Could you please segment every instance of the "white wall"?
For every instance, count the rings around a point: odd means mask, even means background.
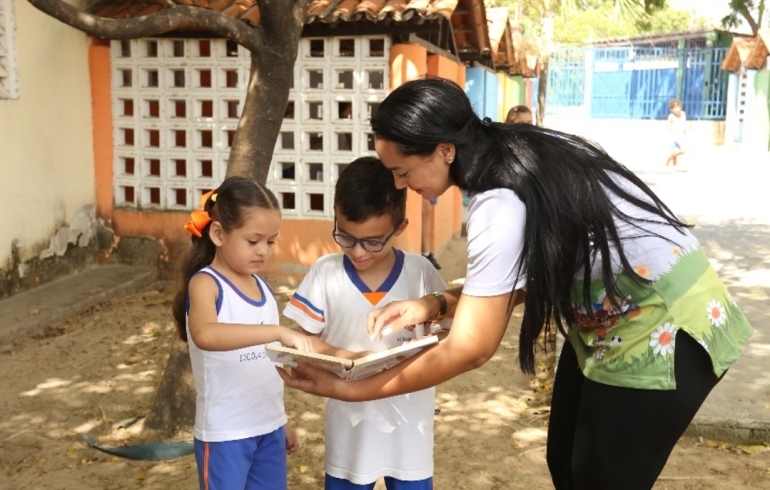
[[[59,228],[69,223],[79,210],[95,201],[92,125],[88,57],[89,38],[83,33],[61,23],[37,10],[24,0],[16,0],[14,5],[20,96],[17,100],[0,100],[0,207],[3,216],[0,228],[0,270],[6,269],[14,241],[19,241],[22,262],[38,255],[49,245],[51,238]]]
[[[545,122],[546,127],[585,137],[600,144],[609,154],[627,166],[642,168],[664,164],[670,151],[671,137],[667,129],[667,120],[639,120],[574,118],[547,116]],[[689,121],[691,130],[686,139],[686,148],[692,156],[696,151],[724,144],[724,121]]]

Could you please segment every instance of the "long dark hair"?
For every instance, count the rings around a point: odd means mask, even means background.
[[[246,211],[256,208],[280,211],[277,198],[269,189],[255,181],[242,177],[228,177],[204,204],[204,209],[211,217],[212,221],[218,221],[226,232],[235,229],[242,225]],[[182,263],[179,288],[172,305],[173,316],[180,338],[187,341],[186,320],[187,307],[189,288],[189,283],[194,274],[213,261],[216,253],[216,247],[209,237],[210,222],[201,230],[201,237],[192,236],[191,246]]]
[[[614,218],[630,224],[642,234],[660,236],[644,229],[645,223],[664,223],[681,230],[690,226],[678,219],[662,201],[633,173],[612,158],[596,144],[579,137],[531,125],[510,125],[478,119],[464,90],[453,82],[438,77],[410,81],[398,87],[381,104],[371,122],[375,136],[395,143],[402,155],[431,155],[440,143],[452,143],[457,151],[449,175],[461,189],[473,194],[497,188],[512,189],[526,206],[525,238],[518,274],[526,274],[527,290],[520,336],[520,364],[523,372],[534,373],[534,350],[540,332],[553,320],[565,334],[563,322],[574,325],[575,319],[571,300],[574,278],[583,277],[581,301],[588,315],[593,315],[590,290],[592,264],[599,254],[601,258],[602,280],[610,302],[621,296],[612,267],[612,248],[617,249],[623,270],[639,281],[645,282],[631,267],[623,249]],[[613,205],[608,192],[656,216],[653,220],[633,218]],[[619,176],[640,189],[650,199],[641,199],[615,181]]]

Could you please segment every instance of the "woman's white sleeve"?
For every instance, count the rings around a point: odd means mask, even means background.
[[[482,297],[497,296],[524,287],[526,283],[526,270],[521,270],[521,276],[516,276],[522,256],[526,214],[525,206],[515,193],[508,189],[495,189],[478,194],[471,199],[468,213],[467,232],[468,262],[467,271],[462,294]]]

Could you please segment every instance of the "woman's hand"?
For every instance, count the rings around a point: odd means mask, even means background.
[[[284,427],[285,431],[286,451],[288,455],[292,454],[298,450],[300,446],[296,432],[292,426],[288,422]]]
[[[299,362],[297,366],[292,368],[290,372],[280,367],[276,367],[280,376],[289,387],[298,389],[314,395],[328,397],[343,400],[352,401],[345,398],[347,395],[347,389],[352,382],[346,381],[334,374],[326,370],[314,367],[306,363]]]
[[[426,322],[430,318],[437,312],[439,307],[438,300],[431,296],[427,296],[418,299],[393,302],[382,308],[373,311],[368,314],[367,323],[367,327],[370,337],[373,341],[379,339],[408,325],[413,325]]]
[[[310,337],[285,327],[281,327],[282,329],[278,340],[284,345],[302,351],[314,352],[312,341]]]

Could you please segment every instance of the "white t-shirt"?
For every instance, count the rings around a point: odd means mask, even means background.
[[[483,297],[498,296],[526,286],[526,270],[522,269],[521,276],[516,277],[523,246],[526,211],[525,205],[511,189],[493,189],[475,195],[470,199],[467,223],[468,266],[462,294],[472,296]]]
[[[350,402],[328,399],[326,409],[326,471],[329,475],[358,484],[368,484],[387,476],[406,481],[429,479],[433,473],[433,425],[435,398],[435,387],[420,391],[368,402]],[[368,313],[393,301],[420,297],[432,292],[446,290],[445,284],[433,266],[424,257],[395,250],[396,261],[390,274],[377,291],[371,291],[361,280],[351,262],[342,254],[333,254],[322,257],[314,264],[285,308],[284,314],[298,322],[303,329],[315,334],[331,345],[353,351],[382,351],[399,345],[420,333],[404,328],[373,343],[369,338],[366,323]],[[442,321],[442,328],[449,324]]]
[[[194,434],[196,439],[207,442],[218,442],[244,439],[271,433],[286,424],[283,397],[283,383],[262,345],[227,351],[204,351],[196,346],[187,326],[187,333],[193,375],[197,392]],[[254,328],[260,328],[260,324],[277,325],[279,321],[277,303],[269,287],[262,279],[254,276],[263,298],[259,303],[247,297],[226,278],[208,265],[199,272],[213,277],[219,287],[217,306],[217,318],[219,323],[244,324],[254,324]]]
[[[470,200],[467,224],[467,243],[469,259],[463,293],[472,296],[486,297],[509,293],[514,289],[524,288],[526,284],[526,269],[522,269],[521,276],[516,277],[523,247],[526,216],[526,207],[514,192],[508,189],[494,189],[474,195]],[[616,217],[614,221],[626,255],[631,263],[642,261],[651,265],[651,271],[636,271],[651,281],[657,278],[656,271],[667,270],[675,258],[669,251],[674,243],[684,252],[698,247],[698,241],[686,229],[681,233],[667,223],[662,218],[610,193],[610,201],[621,213],[640,219],[654,221],[650,223],[642,222],[643,230]],[[626,191],[643,200],[651,202],[649,197],[638,187],[619,176],[613,177]],[[622,270],[616,247],[610,243],[613,268],[617,274]],[[601,278],[601,261],[598,257],[593,261],[592,278]]]
[[[679,116],[677,116],[672,113],[669,114],[668,118],[670,131],[672,132],[675,138],[680,137],[685,135],[687,131],[687,121],[685,112],[682,110]]]

